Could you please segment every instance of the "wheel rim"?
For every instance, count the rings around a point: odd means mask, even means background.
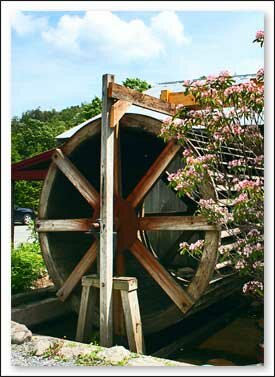
[[[115,192],[116,198],[114,207],[118,225],[118,239],[121,234],[120,230],[124,229],[124,235],[127,234],[127,225],[131,222],[131,242],[124,244],[125,240],[125,236],[121,237],[123,240],[116,256],[116,269],[118,274],[122,274],[124,269],[124,258],[123,253],[125,249],[130,249],[131,253],[143,266],[146,269],[142,259],[146,259],[148,263],[154,264],[151,254],[133,234],[138,231],[151,229],[156,230],[161,230],[165,226],[175,226],[178,219],[155,219],[140,218],[133,214],[134,209],[138,207],[148,192],[147,188],[159,178],[162,167],[156,172],[152,171],[152,174],[156,176],[150,180],[154,181],[148,185],[148,180],[144,180],[127,196],[126,200],[122,200],[120,196],[121,178],[121,171],[119,174],[119,147],[115,159]],[[68,276],[63,276],[52,262],[51,251],[49,245],[49,239],[54,229],[50,229],[51,227],[58,231],[64,231],[64,224],[68,231],[74,230],[68,227],[72,221],[65,223],[65,219],[60,220],[63,224],[63,229],[61,224],[54,218],[52,222],[45,225],[45,222],[49,215],[47,207],[51,194],[51,189],[54,183],[57,174],[60,174],[59,169],[66,175],[66,169],[69,165],[68,161],[72,154],[85,139],[96,135],[99,131],[100,123],[98,122],[92,126],[87,126],[76,134],[62,149],[63,155],[59,156],[61,163],[55,162],[51,165],[42,190],[41,199],[41,203],[39,211],[39,219],[37,222],[42,250],[50,273],[58,288],[61,288],[61,299],[62,297],[62,288],[68,279]],[[208,267],[210,261],[212,266],[216,257],[217,245],[219,238],[219,231],[207,227],[210,243],[210,247],[203,253],[202,263],[199,267],[193,280],[186,291],[179,290],[177,297],[181,294],[185,297],[185,312],[194,304],[193,299],[197,299],[206,288],[206,284],[202,284],[200,280],[202,274],[211,276],[213,269]],[[99,199],[98,193],[96,189],[92,188],[90,192],[90,197],[85,199],[90,202],[93,209],[92,214],[88,218],[73,224],[74,229],[83,231],[98,217],[99,211],[98,207]],[[97,244],[95,240],[85,253],[90,255],[86,258],[88,268],[82,268],[82,275],[87,272],[95,260]],[[164,154],[165,158],[170,153],[169,161],[172,161],[179,149],[172,141]],[[167,271],[164,271],[159,264],[155,264],[155,267],[168,285],[173,284],[167,275]],[[79,307],[79,300],[73,295],[70,296],[75,306]],[[77,173],[73,178],[82,180],[82,174]],[[148,315],[148,320],[156,321],[155,313],[153,316]],[[65,299],[70,295],[71,291],[68,293],[65,288]],[[170,292],[175,286],[166,289]],[[201,220],[200,226],[206,224]],[[85,187],[84,180],[82,187],[80,191]],[[154,275],[154,270],[149,272]],[[153,170],[158,168],[157,164]]]

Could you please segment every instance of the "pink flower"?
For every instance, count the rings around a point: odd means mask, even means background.
[[[214,75],[210,75],[207,77],[207,81],[212,82],[210,81],[215,81],[217,78],[218,77]]]
[[[225,70],[227,71],[221,71],[219,74],[220,77],[231,77],[231,73],[230,75],[229,71]]]
[[[248,281],[250,282],[245,283],[243,287],[243,293],[255,293],[256,289],[257,290],[263,291],[264,287],[262,282],[258,281]]]
[[[171,117],[168,117],[166,118],[162,121],[164,125],[169,125],[171,122]]]
[[[256,39],[261,40],[265,39],[264,38],[264,31],[262,30],[258,30],[260,31],[257,31],[256,35]]]
[[[233,204],[235,205],[243,202],[248,200],[248,195],[246,193],[242,193],[234,200]]]
[[[183,156],[186,157],[190,156],[191,154],[191,153],[190,149],[185,149],[183,153]]]
[[[235,269],[240,270],[240,269],[244,269],[246,264],[244,260],[240,260],[236,263],[235,268]]]

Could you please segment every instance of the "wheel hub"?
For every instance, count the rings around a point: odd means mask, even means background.
[[[129,202],[120,198],[115,197],[114,202],[114,217],[115,227],[114,227],[117,231],[117,251],[120,252],[128,248],[132,245],[136,238],[138,227],[138,220],[134,209]]]

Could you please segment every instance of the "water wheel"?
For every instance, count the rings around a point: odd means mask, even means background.
[[[215,284],[209,285],[216,264],[220,233],[216,226],[208,224],[205,219],[194,215],[195,208],[188,200],[184,204],[187,211],[172,213],[167,208],[159,214],[147,212],[153,202],[160,209],[165,198],[153,193],[159,184],[164,185],[165,172],[171,165],[180,161],[180,147],[173,141],[166,144],[158,137],[160,129],[161,122],[148,116],[125,114],[120,122],[120,131],[115,143],[115,171],[114,226],[117,233],[117,247],[114,253],[114,274],[137,277],[139,286],[138,293],[144,333],[148,334],[165,328],[179,321],[186,315],[206,304],[213,293]],[[95,236],[90,232],[91,226],[99,216],[100,168],[100,119],[96,119],[81,129],[66,143],[54,152],[49,170],[42,189],[38,219],[36,225],[39,234],[42,251],[49,273],[57,288],[60,299],[69,301],[75,311],[79,311],[81,280],[82,275],[96,272],[96,258],[98,242]],[[189,282],[170,273],[167,262],[170,258],[171,246],[164,248],[165,241],[162,235],[166,232],[182,234],[187,234],[189,239],[192,235],[200,233],[206,241],[204,251],[196,270]],[[201,189],[201,197],[208,198],[215,196],[215,189],[208,180]],[[225,283],[219,287],[222,292],[226,292]],[[173,192],[173,202],[180,201]],[[219,297],[219,290],[214,295]],[[183,205],[181,200],[179,208]]]

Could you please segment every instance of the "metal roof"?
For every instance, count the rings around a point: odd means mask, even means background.
[[[178,92],[183,91],[183,81],[173,81],[167,82],[159,83],[153,87],[144,92],[149,95],[159,98],[162,90],[169,90],[173,92]],[[139,114],[153,118],[162,121],[169,116],[154,111],[146,109],[133,105],[127,110],[126,114]],[[97,119],[101,118],[101,114],[96,116],[68,130],[57,136],[56,139],[59,141],[67,139],[71,137],[80,129],[86,125],[96,120]],[[237,75],[233,76],[237,84],[248,81],[250,79],[255,78],[256,74],[246,74],[242,75]]]

